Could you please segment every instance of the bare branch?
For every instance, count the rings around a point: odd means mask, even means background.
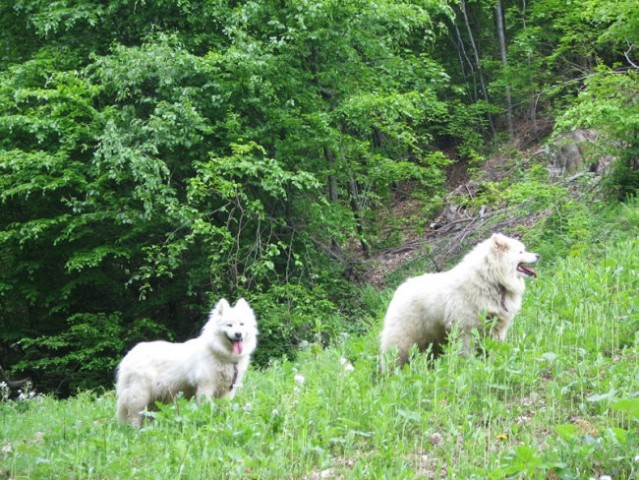
[[[639,69],[639,65],[635,64],[631,59],[629,55],[635,45],[631,44],[626,38],[626,42],[628,46],[628,50],[624,53],[624,55],[626,59],[631,66],[636,69]]]

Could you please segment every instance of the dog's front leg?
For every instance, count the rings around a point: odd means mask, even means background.
[[[493,329],[493,335],[495,339],[499,341],[504,342],[506,338],[506,335],[510,326],[510,320],[506,318],[498,318],[497,322]]]
[[[207,384],[203,385],[199,385],[196,392],[196,400],[199,404],[205,401],[210,401],[214,395],[215,389],[213,384]]]
[[[471,352],[472,336],[472,332],[467,331],[463,331],[460,336],[461,336],[462,345],[461,350],[461,355],[465,357],[466,357],[470,356]]]

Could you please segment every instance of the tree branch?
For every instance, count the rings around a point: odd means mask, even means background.
[[[639,65],[636,64],[631,60],[629,55],[635,45],[631,44],[626,38],[626,42],[628,46],[628,50],[624,53],[624,55],[626,59],[631,66],[636,69],[639,69]]]

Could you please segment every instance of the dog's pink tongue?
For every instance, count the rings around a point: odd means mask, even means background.
[[[243,342],[241,341],[237,341],[233,342],[233,352],[238,355],[241,355],[243,348]]]

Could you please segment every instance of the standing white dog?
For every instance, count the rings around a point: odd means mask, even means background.
[[[182,343],[172,343],[164,341],[143,342],[138,344],[126,355],[118,366],[116,387],[117,399],[117,415],[120,421],[140,427],[145,409],[155,409],[155,402],[168,403],[181,391],[187,399],[195,396],[196,400],[209,400],[213,397],[233,397],[244,376],[249,364],[250,356],[256,347],[258,330],[254,313],[246,300],[240,299],[233,308],[225,299],[221,299],[212,310],[200,336]]]
[[[537,262],[539,255],[527,252],[525,246],[518,240],[494,233],[490,238],[478,244],[453,268],[444,272],[427,274],[409,279],[398,287],[388,307],[381,336],[381,354],[393,349],[398,351],[398,365],[402,366],[409,360],[409,349],[415,344],[421,352],[432,346],[435,352],[446,339],[454,325],[458,326],[464,346],[464,351],[468,353],[473,329],[477,328],[482,333],[490,332],[499,340],[503,341],[513,318],[520,309],[525,286],[524,277],[537,276],[535,271],[527,265]]]

